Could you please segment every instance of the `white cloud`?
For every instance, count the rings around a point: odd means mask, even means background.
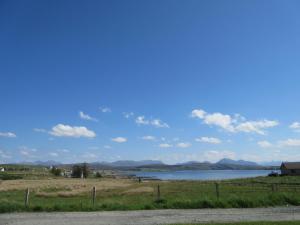
[[[269,148],[273,146],[270,142],[266,141],[261,141],[257,142],[258,145],[263,148]]]
[[[218,113],[220,112],[210,114],[201,109],[194,109],[191,114],[191,117],[201,119],[205,124],[209,125],[213,125],[221,128],[227,131],[232,132],[237,132],[254,133],[261,134],[261,135],[265,134],[265,129],[277,126],[279,124],[277,121],[269,120],[263,119],[265,120],[251,121],[246,121],[246,119],[240,115],[236,114],[232,116],[226,114]]]
[[[118,137],[110,139],[114,142],[121,143],[127,142],[127,139],[123,137]]]
[[[12,155],[9,155],[3,151],[1,149],[0,152],[0,158],[5,159],[13,158],[10,156]]]
[[[54,152],[50,152],[49,155],[53,157],[58,157],[58,153]]]
[[[215,162],[220,160],[221,159],[226,158],[235,159],[236,157],[236,156],[235,152],[229,151],[217,151],[211,150],[213,151],[208,151],[204,152],[204,159],[211,162]]]
[[[180,142],[179,144],[178,142],[176,146],[179,148],[187,148],[191,146],[191,144],[187,142]]]
[[[146,116],[138,116],[135,121],[137,123],[135,124],[142,125],[151,125],[158,128],[169,128],[169,125],[168,124],[164,122],[159,119],[151,119],[149,120],[144,117]]]
[[[157,139],[153,136],[149,136],[151,135],[147,136],[143,136],[142,139],[144,140],[148,140],[153,141]]]
[[[127,119],[128,119],[133,116],[134,116],[134,113],[132,112],[123,112],[124,117]]]
[[[288,140],[279,141],[279,146],[282,147],[299,147],[300,145],[300,139],[286,139]]]
[[[158,147],[163,148],[170,148],[173,146],[167,143],[162,143],[158,145],[160,146]]]
[[[32,129],[36,132],[45,133],[48,131],[46,129],[38,128],[37,128]]]
[[[57,124],[57,125],[52,128],[52,129],[49,133],[54,136],[63,137],[77,137],[75,138],[83,137],[92,138],[96,137],[96,135],[94,131],[90,130],[83,126],[72,126],[61,124]]]
[[[290,128],[297,132],[300,132],[300,122],[294,122],[288,127]]]
[[[254,132],[253,133],[263,134],[261,135],[265,134],[265,133],[264,129],[274,127],[278,125],[279,123],[276,121],[266,120],[263,120],[259,121],[247,121],[240,124],[236,126],[236,131],[240,131],[248,133]]]
[[[156,127],[159,128],[169,128],[169,125],[168,124],[164,122],[159,119],[153,119],[152,121],[151,119],[151,124]]]
[[[208,125],[213,125],[218,126],[228,131],[233,132],[234,132],[234,128],[232,124],[232,119],[230,115],[226,115],[221,113],[212,113],[214,114],[209,114],[205,115],[204,119],[204,123]]]
[[[94,121],[97,122],[98,120],[97,119],[90,116],[90,115],[83,113],[85,112],[79,111],[79,117],[84,120]]]
[[[37,149],[35,148],[30,148],[26,146],[20,146],[19,149],[20,154],[26,157],[34,158],[36,156],[33,154],[37,152]]]
[[[135,121],[137,123],[135,124],[142,125],[148,125],[150,123],[148,119],[147,121],[144,116],[138,116]]]
[[[111,110],[109,107],[99,107],[99,110],[104,113],[108,113],[112,111]]]
[[[292,129],[300,129],[300,122],[293,122],[289,127]]]
[[[196,138],[195,141],[200,142],[208,143],[213,144],[220,144],[222,141],[220,139],[212,137],[199,137],[201,138]]]
[[[24,150],[20,150],[20,154],[24,155],[25,156],[31,155],[30,154],[28,151]]]
[[[0,137],[15,138],[16,138],[16,134],[15,134],[11,132],[0,132]]]
[[[191,117],[195,118],[204,119],[204,118],[206,114],[206,112],[204,110],[200,109],[196,109],[192,111],[191,116]]]

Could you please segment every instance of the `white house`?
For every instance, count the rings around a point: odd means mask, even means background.
[[[0,172],[5,172],[5,169],[2,167],[0,167]]]

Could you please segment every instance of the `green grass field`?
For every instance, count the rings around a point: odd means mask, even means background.
[[[239,179],[219,182],[219,198],[217,195],[215,182],[211,181],[150,181],[139,183],[135,180],[119,179],[86,179],[84,180],[78,179],[65,178],[55,179],[56,178],[12,180],[0,181],[0,212],[25,211],[82,211],[105,210],[129,210],[152,209],[182,209],[205,208],[242,208],[293,205],[300,205],[300,177],[259,177],[261,178]],[[30,189],[29,207],[24,207],[24,195],[26,187]],[[91,196],[91,190],[93,186],[97,186],[96,201],[93,207]],[[157,201],[157,186],[160,185],[161,198]]]

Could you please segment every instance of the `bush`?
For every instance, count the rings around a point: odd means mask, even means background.
[[[58,168],[54,167],[51,167],[53,168],[49,171],[55,176],[61,176],[62,170]]]
[[[23,177],[19,175],[15,175],[6,173],[1,172],[3,173],[0,173],[0,180],[11,180],[22,179]]]
[[[85,178],[87,178],[89,174],[89,170],[88,165],[87,163],[83,163],[82,165],[74,165],[72,168],[72,177],[75,178],[81,178],[83,176]]]
[[[96,172],[95,177],[98,178],[102,178],[102,176],[100,172]]]

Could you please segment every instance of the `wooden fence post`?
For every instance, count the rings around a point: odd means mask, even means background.
[[[96,196],[96,187],[94,186],[92,190],[92,200],[93,208],[95,206]]]
[[[26,209],[29,205],[29,194],[30,192],[28,187],[25,192],[25,196],[24,201]]]
[[[158,183],[157,190],[157,201],[160,201],[161,197],[160,194],[161,196],[160,191],[160,186]]]
[[[272,187],[272,192],[275,192],[276,191],[276,187],[274,183],[273,183],[271,187]]]
[[[219,183],[215,183],[215,187],[217,199],[219,199],[220,194],[219,191]]]

